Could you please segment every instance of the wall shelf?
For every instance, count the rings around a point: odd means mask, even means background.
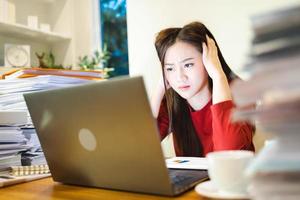
[[[88,17],[91,13],[90,7],[92,9],[91,1],[95,0],[11,0],[6,0],[15,5],[15,17],[5,19],[5,21],[0,21],[0,66],[5,64],[4,49],[5,44],[29,45],[31,54],[31,66],[38,66],[39,61],[34,52],[52,52],[55,57],[56,64],[61,64],[64,66],[77,66],[79,56],[90,53],[90,49],[84,51],[80,50],[89,48],[89,35],[86,34],[87,30],[90,26]],[[44,31],[38,28],[34,28],[28,26],[28,16],[36,16],[38,19],[38,27],[42,24],[50,24],[50,31]],[[81,23],[73,23],[78,20]],[[83,27],[82,23],[87,23]]]
[[[56,0],[32,0],[34,1],[42,3],[55,3]]]
[[[50,43],[62,42],[71,40],[71,37],[67,35],[59,34],[61,33],[49,32],[45,32],[38,29],[34,29],[24,25],[20,24],[13,24],[2,22],[0,22],[0,34],[3,35],[10,36],[23,39],[28,39],[36,41],[41,41],[46,42],[52,44]]]

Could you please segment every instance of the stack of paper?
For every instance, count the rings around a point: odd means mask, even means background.
[[[27,144],[27,140],[23,134],[19,126],[23,124],[27,123],[27,113],[24,111],[0,111],[0,173],[4,171],[9,167],[13,165],[21,165],[21,160],[20,153],[27,150],[31,148],[31,146]]]
[[[252,17],[254,36],[252,50],[249,62],[244,69],[250,73],[250,79],[244,82],[240,80],[234,82],[232,86],[233,95],[238,108],[233,112],[233,120],[238,121],[248,120],[266,132],[274,134],[274,140],[270,143],[262,150],[249,168],[247,172],[252,178],[250,186],[250,192],[255,199],[300,199],[300,131],[300,81],[299,77],[300,73],[300,5],[275,11]]]
[[[0,125],[3,125],[0,128],[0,160],[0,170],[3,168],[14,165],[26,165],[47,164],[38,139],[36,132],[34,128],[25,102],[23,96],[24,93],[46,90],[64,87],[68,87],[90,82],[92,80],[70,77],[46,75],[44,76],[39,76],[30,78],[18,79],[8,79],[0,80]],[[22,157],[20,157],[20,153],[22,153]]]
[[[31,149],[22,154],[22,164],[23,166],[38,165],[47,164],[46,160],[43,153],[40,143],[35,130],[33,126],[23,126],[22,128],[23,134],[28,141],[27,144],[31,146]]]
[[[8,79],[0,80],[0,110],[27,110],[25,102],[23,98],[23,94],[26,93],[37,91],[52,89],[71,86],[90,82],[90,80],[69,77],[57,76],[46,75],[44,76],[39,76],[30,78],[22,79]]]
[[[0,175],[4,175],[8,173],[8,171],[6,171],[10,168],[8,167],[15,166],[21,166],[21,155],[19,154],[15,154],[11,155],[7,155],[5,156],[0,155]]]

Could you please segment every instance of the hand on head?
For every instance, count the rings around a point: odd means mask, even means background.
[[[206,35],[207,42],[207,46],[203,41],[202,46],[203,50],[202,57],[203,63],[208,73],[208,74],[211,78],[213,80],[224,77],[225,75],[220,62],[218,55],[218,50],[215,43],[213,39]]]

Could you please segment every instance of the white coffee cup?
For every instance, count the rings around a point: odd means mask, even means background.
[[[227,193],[244,193],[247,191],[247,187],[249,180],[245,174],[245,170],[253,158],[254,157],[254,153],[250,151],[240,150],[231,150],[229,151],[220,151],[212,152],[207,154],[208,166],[208,173],[211,180],[213,184],[220,192]]]

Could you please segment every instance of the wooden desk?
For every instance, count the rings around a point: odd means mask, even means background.
[[[59,183],[53,182],[51,178],[48,178],[39,180],[7,187],[0,189],[0,200],[15,200],[19,199],[24,200],[56,200],[61,199],[68,200],[66,199],[79,200],[95,200],[93,199],[102,200],[161,200],[207,200],[208,198],[201,197],[193,190],[187,192],[182,195],[175,198],[134,193],[119,191],[107,190],[95,188],[91,188],[74,186],[66,185]]]

